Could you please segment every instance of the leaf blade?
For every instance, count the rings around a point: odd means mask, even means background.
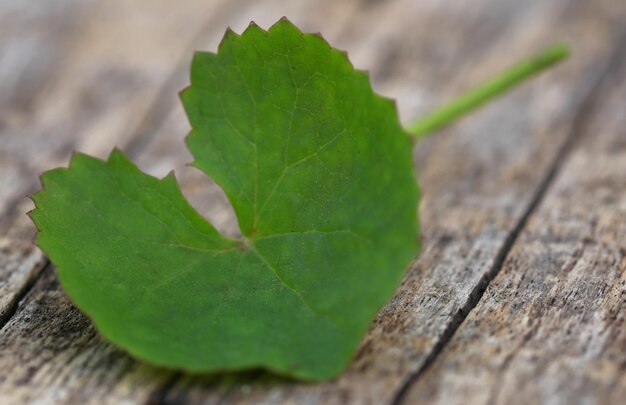
[[[32,217],[41,230],[37,240],[57,267],[62,284],[75,303],[92,318],[103,335],[135,355],[159,365],[199,372],[263,367],[284,375],[313,380],[335,377],[348,363],[373,317],[397,286],[405,268],[418,250],[416,215],[418,192],[412,168],[410,139],[400,126],[393,103],[373,93],[366,74],[354,70],[344,53],[333,49],[317,35],[304,34],[284,19],[266,31],[252,25],[240,36],[229,32],[215,54],[197,53],[192,64],[191,85],[180,95],[193,128],[186,142],[194,157],[194,164],[222,186],[236,212],[243,239],[227,239],[193,209],[183,197],[173,175],[160,180],[141,173],[120,151],[114,151],[107,162],[77,154],[68,168],[43,175],[44,190],[34,197],[38,207]]]

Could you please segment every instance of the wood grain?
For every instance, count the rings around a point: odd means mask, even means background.
[[[560,165],[557,179],[522,233],[505,263],[502,271],[486,291],[484,297],[463,324],[433,367],[418,380],[407,397],[407,403],[552,403],[561,404],[584,403],[622,404],[626,395],[626,185],[626,47],[622,46],[612,69],[578,130],[579,141],[573,154]]]
[[[626,15],[626,4],[618,0],[529,2],[487,0],[442,2],[387,1],[217,2],[197,1],[176,2],[118,2],[69,4],[64,11],[45,9],[29,17],[41,31],[40,47],[50,53],[45,68],[21,75],[0,60],[0,76],[11,77],[0,96],[0,225],[8,230],[0,236],[0,315],[0,368],[0,393],[0,403],[131,403],[154,402],[179,403],[384,403],[405,398],[398,392],[420,400],[422,372],[436,357],[499,269],[524,223],[551,183],[549,173],[567,156],[567,141],[589,106],[595,104],[597,83],[609,69]],[[266,28],[284,14],[306,31],[322,31],[333,45],[347,50],[356,67],[370,69],[375,89],[398,100],[401,116],[406,120],[425,111],[553,40],[570,40],[575,57],[567,64],[528,85],[451,129],[419,145],[414,156],[425,198],[420,209],[425,247],[395,298],[382,310],[349,370],[338,380],[313,386],[280,380],[261,372],[188,378],[140,364],[100,339],[88,320],[75,310],[59,288],[52,270],[41,253],[30,245],[34,229],[23,213],[31,207],[22,195],[36,187],[36,172],[65,163],[72,148],[103,156],[115,145],[122,146],[147,172],[161,176],[175,167],[184,193],[224,233],[237,234],[233,213],[219,187],[183,164],[190,160],[181,142],[189,127],[175,96],[186,81],[188,57],[192,48],[213,49],[227,24],[240,32],[252,18]],[[0,45],[13,44],[27,32],[18,24],[0,25]],[[13,21],[17,13],[8,6],[1,6],[0,21]],[[617,361],[608,361],[607,382],[620,371]],[[601,385],[588,395],[600,401],[609,389]],[[587,281],[582,276],[572,281],[571,288]],[[23,56],[22,66],[29,67],[32,56]],[[29,97],[15,91],[30,86]],[[510,398],[504,389],[496,398]]]

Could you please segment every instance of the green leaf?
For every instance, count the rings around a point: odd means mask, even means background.
[[[191,85],[181,96],[193,128],[187,144],[195,158],[194,165],[213,178],[224,190],[235,210],[242,235],[240,239],[226,238],[194,210],[184,198],[173,174],[160,180],[142,173],[120,152],[115,149],[106,162],[80,154],[73,155],[69,169],[53,169],[42,176],[44,189],[33,197],[37,207],[32,216],[40,231],[37,241],[56,266],[62,285],[76,305],[92,318],[101,334],[136,356],[155,364],[195,372],[208,372],[262,368],[293,377],[315,380],[334,377],[346,367],[375,314],[396,289],[405,269],[418,250],[416,210],[419,196],[412,168],[411,141],[399,124],[394,103],[373,93],[366,73],[354,70],[344,53],[333,49],[319,36],[304,34],[284,19],[265,31],[253,24],[240,36],[228,31],[216,54],[196,53],[191,67]]]

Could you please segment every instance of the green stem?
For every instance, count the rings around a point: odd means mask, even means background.
[[[493,78],[470,90],[456,99],[408,125],[406,129],[418,139],[449,124],[471,111],[481,106],[486,102],[502,94],[513,87],[569,56],[569,48],[563,44],[555,44],[545,49],[533,56],[516,64]]]

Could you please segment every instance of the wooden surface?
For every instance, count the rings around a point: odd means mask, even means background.
[[[566,0],[344,1],[167,1],[9,0],[0,4],[0,357],[0,403],[203,403],[323,403],[623,403],[626,393],[626,4],[620,0]],[[416,147],[415,164],[424,197],[420,207],[425,248],[409,269],[397,295],[381,310],[348,370],[336,380],[315,385],[281,380],[261,372],[191,377],[153,368],[134,360],[99,337],[88,319],[78,312],[60,290],[52,266],[32,242],[35,229],[24,213],[33,207],[24,196],[38,189],[37,173],[66,163],[73,149],[103,157],[117,145],[151,174],[163,175],[174,167],[184,192],[201,213],[227,234],[236,235],[235,217],[220,189],[196,171],[183,165],[191,159],[181,142],[189,128],[176,94],[187,83],[188,67],[194,49],[214,50],[227,25],[240,32],[251,19],[266,28],[284,14],[305,31],[320,31],[337,48],[346,49],[356,67],[369,70],[376,90],[397,100],[402,119],[407,122],[524,56],[556,40],[569,41],[574,55],[570,61]]]

